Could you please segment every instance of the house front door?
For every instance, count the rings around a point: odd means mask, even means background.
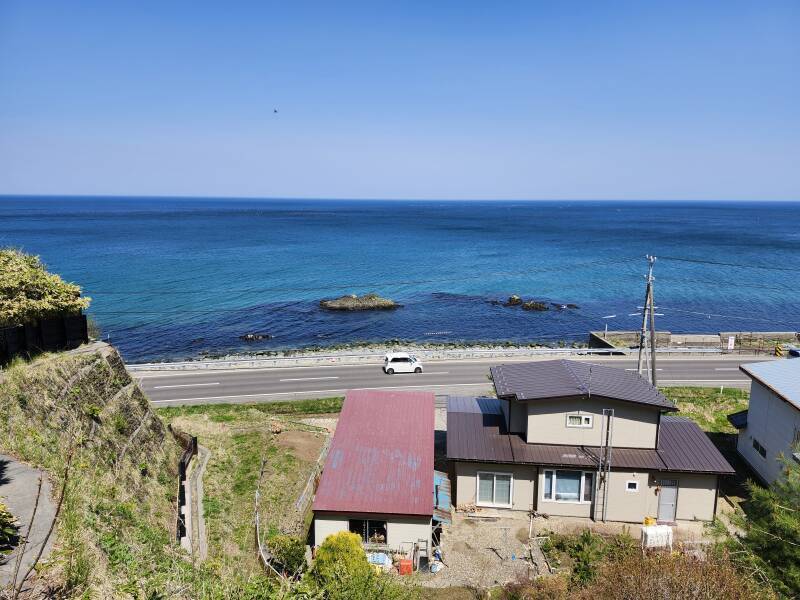
[[[677,502],[678,484],[677,480],[662,480],[658,483],[660,487],[658,505],[658,522],[665,523],[672,523],[675,521]]]

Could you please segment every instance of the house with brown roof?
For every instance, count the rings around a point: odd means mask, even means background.
[[[586,517],[596,520],[641,523],[648,515],[665,524],[686,520],[712,520],[715,514],[720,477],[735,472],[696,423],[673,415],[678,409],[659,390],[637,374],[620,369],[568,360],[506,364],[491,368],[497,398],[449,398],[447,418],[447,456],[451,463],[456,507],[484,507],[497,510],[530,511],[556,516]]]
[[[351,390],[347,394],[312,505],[314,516],[314,545],[320,545],[328,535],[342,531],[349,531],[360,535],[365,545],[396,551],[412,552],[417,556],[428,556],[430,552],[435,499],[434,473],[434,395],[429,392],[404,392],[373,390]]]

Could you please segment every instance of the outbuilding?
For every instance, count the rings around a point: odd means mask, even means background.
[[[365,545],[380,546],[388,550],[408,552],[416,547],[419,556],[428,556],[431,545],[431,529],[434,510],[434,394],[427,392],[403,392],[368,390],[348,391],[312,506],[314,514],[314,545],[320,545],[328,535],[341,531],[350,531],[360,535]]]

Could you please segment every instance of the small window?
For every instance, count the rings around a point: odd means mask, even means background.
[[[764,447],[754,438],[753,441],[753,448],[764,458],[766,458],[767,452],[766,448]]]
[[[479,472],[477,479],[477,497],[479,505],[499,506],[508,507],[512,506],[512,493],[513,479],[511,474],[503,473]]]
[[[639,491],[639,482],[635,480],[630,480],[626,481],[626,491],[629,492],[634,493]]]
[[[386,543],[387,537],[387,521],[352,519],[349,522],[349,531],[358,534],[361,538],[363,543],[375,543],[382,544]]]
[[[593,495],[593,473],[589,472],[584,472],[584,487],[583,491],[582,498],[584,502],[591,502]]]
[[[593,415],[569,414],[567,417],[567,427],[587,428],[591,428],[593,425]]]

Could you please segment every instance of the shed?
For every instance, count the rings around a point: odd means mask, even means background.
[[[415,544],[419,545],[421,554],[426,555],[431,543],[431,523],[434,506],[434,395],[428,392],[404,392],[373,390],[351,390],[347,394],[332,443],[312,506],[314,514],[314,543],[320,545],[329,534],[342,531],[359,533],[365,544],[376,544],[399,550],[407,550]]]

